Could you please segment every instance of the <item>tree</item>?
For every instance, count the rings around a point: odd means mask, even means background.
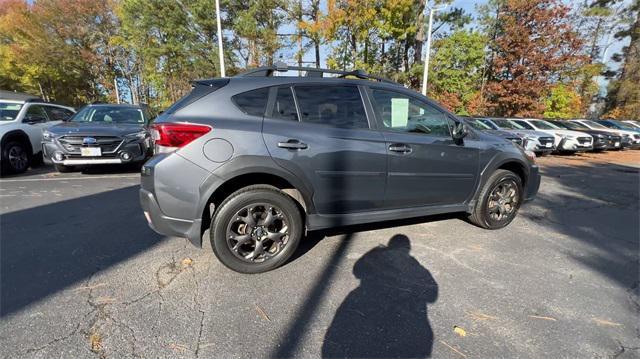
[[[454,112],[464,115],[471,114],[466,107],[480,89],[482,78],[482,71],[485,57],[486,37],[478,32],[463,30],[457,30],[447,37],[437,40],[434,44],[435,51],[430,68],[430,94],[435,97],[439,94],[446,94],[446,98],[455,97],[458,105],[451,108]]]
[[[578,118],[582,113],[582,103],[580,95],[571,87],[563,84],[559,84],[552,87],[550,92],[544,102],[545,105],[544,118]]]
[[[540,116],[544,110],[544,105],[540,100],[549,90],[554,81],[560,78],[563,73],[574,70],[584,62],[584,57],[579,55],[578,51],[583,44],[572,28],[568,18],[569,8],[557,0],[506,0],[498,2],[496,35],[490,44],[493,60],[489,81],[486,89],[491,111],[494,115],[515,116]]]
[[[630,37],[630,44],[624,48],[622,54],[617,54],[614,59],[623,63],[620,71],[614,75],[614,79],[610,83],[607,96],[606,110],[610,113],[615,113],[619,118],[640,119],[640,76],[640,0],[634,0],[625,11],[631,22],[629,27],[615,34],[616,38],[621,39],[626,37]]]
[[[10,82],[7,87],[39,94],[46,99],[77,105],[106,98],[113,89],[113,74],[111,64],[106,54],[108,39],[113,30],[113,15],[111,11],[111,1],[97,2],[90,2],[79,0],[45,0],[29,3],[22,1],[13,0],[4,2],[0,16],[0,62],[5,76],[1,83]]]

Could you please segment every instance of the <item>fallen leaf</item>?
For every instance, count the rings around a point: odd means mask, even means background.
[[[102,339],[100,335],[96,332],[93,332],[90,336],[89,341],[90,339],[90,350],[93,352],[100,352],[102,349]]]
[[[270,319],[268,315],[266,313],[260,306],[256,305],[255,304],[256,309],[260,315],[264,320],[270,321]]]
[[[529,315],[530,318],[545,320],[552,321],[557,321],[557,319],[550,317],[545,316]]]
[[[463,328],[456,326],[454,326],[454,332],[459,335],[459,336],[464,337],[468,334],[466,332]]]
[[[181,261],[183,268],[189,267],[192,266],[193,262],[194,261],[190,258],[186,257]]]
[[[607,326],[622,326],[622,324],[598,318],[593,318],[593,322],[594,320],[598,325]]]

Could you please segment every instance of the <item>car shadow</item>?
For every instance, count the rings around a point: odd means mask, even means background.
[[[322,356],[331,358],[344,357],[367,358],[381,358],[400,357],[404,358],[427,357],[431,355],[434,335],[428,319],[427,305],[436,301],[438,296],[438,285],[430,272],[409,254],[411,247],[409,238],[402,234],[396,234],[389,241],[387,246],[380,246],[371,250],[358,259],[353,268],[353,275],[360,280],[360,285],[347,296],[338,309],[324,338],[322,349]]]
[[[139,186],[123,188],[4,214],[0,218],[2,233],[0,244],[0,270],[2,277],[0,284],[0,316],[7,316],[68,287],[89,278],[95,273],[115,265],[157,245],[163,239],[149,228],[137,202]]]

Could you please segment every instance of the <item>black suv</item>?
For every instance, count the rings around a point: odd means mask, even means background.
[[[520,205],[536,195],[541,177],[532,154],[508,140],[475,130],[428,98],[390,81],[363,73],[289,67],[278,65],[253,70],[231,78],[194,81],[193,90],[158,117],[152,127],[156,154],[142,168],[140,202],[151,227],[163,235],[186,237],[199,246],[207,228],[214,252],[222,263],[234,270],[246,273],[264,272],[283,264],[294,252],[305,232],[333,227],[453,212],[468,213],[471,222],[488,229],[502,228],[513,220]],[[293,70],[302,76],[275,76]]]

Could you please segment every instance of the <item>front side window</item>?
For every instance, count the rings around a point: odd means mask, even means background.
[[[359,90],[356,86],[297,86],[294,88],[300,110],[302,122],[328,125],[341,128],[369,128],[369,126],[364,107]]]
[[[47,116],[43,107],[44,106],[36,105],[31,105],[27,110],[27,112],[23,121],[26,122],[46,122],[47,120]]]
[[[263,116],[267,105],[269,92],[269,88],[262,88],[260,89],[254,90],[235,95],[232,98],[235,103],[244,113],[255,116]]]
[[[446,137],[451,137],[450,126],[450,122],[444,113],[427,103],[413,98],[398,92],[379,89],[372,89],[371,92],[373,105],[377,114],[381,119],[383,127],[389,130],[404,132],[422,133],[435,136]]]
[[[279,87],[276,93],[276,97],[273,110],[271,117],[273,118],[285,120],[298,121],[298,116],[294,98],[293,93],[290,87]]]
[[[57,107],[50,106],[46,106],[45,109],[47,113],[50,120],[53,121],[67,121],[74,114],[72,111],[65,109]]]
[[[112,124],[112,123],[133,124],[145,124],[145,118],[142,109],[133,107],[111,106],[87,106],[80,110],[71,120],[73,122],[86,122]]]

